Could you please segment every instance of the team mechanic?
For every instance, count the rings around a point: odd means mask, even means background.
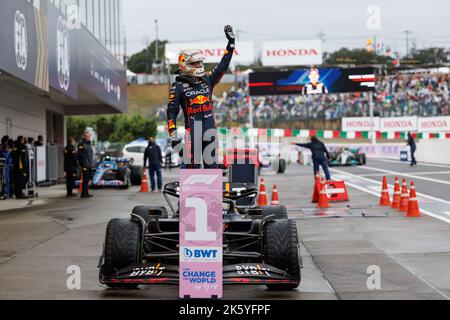
[[[202,163],[205,169],[212,169],[217,168],[216,150],[217,144],[217,130],[213,112],[212,99],[213,88],[218,84],[229,67],[235,47],[235,38],[232,27],[227,25],[224,29],[228,42],[225,53],[220,63],[216,66],[212,72],[206,73],[203,62],[204,58],[200,50],[184,50],[180,53],[178,62],[180,75],[176,79],[171,88],[169,95],[169,102],[167,111],[168,127],[174,150],[180,150],[177,146],[180,142],[177,133],[176,121],[181,107],[184,115],[186,131],[185,138],[185,153],[180,151],[180,155],[183,159],[183,168],[191,168],[196,169],[200,168]]]

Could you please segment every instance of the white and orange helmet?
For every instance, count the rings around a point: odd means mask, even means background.
[[[201,51],[197,49],[188,49],[180,52],[178,61],[179,69],[181,74],[185,74],[197,77],[201,77],[205,76],[205,72],[204,63],[203,63],[205,59]]]

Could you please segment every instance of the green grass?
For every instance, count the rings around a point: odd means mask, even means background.
[[[129,106],[128,111],[131,114],[137,113],[145,116],[149,116],[154,115],[158,108],[162,106],[166,106],[168,102],[169,87],[166,83],[166,85],[132,85],[128,86],[128,102]],[[223,92],[229,90],[232,84],[219,84],[214,91],[215,96],[222,96]]]

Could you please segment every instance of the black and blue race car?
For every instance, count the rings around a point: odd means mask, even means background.
[[[225,183],[223,197],[223,285],[264,285],[271,290],[292,290],[300,286],[302,262],[296,221],[288,219],[287,208],[283,206],[258,207],[254,204],[258,194],[258,186],[246,183]],[[164,206],[156,205],[143,205],[133,208],[130,218],[112,219],[108,224],[102,254],[99,260],[99,279],[100,283],[112,288],[134,289],[140,285],[165,284],[179,284],[179,261],[180,257],[179,242],[179,208],[180,186],[178,182],[166,184],[163,194],[171,211]],[[238,205],[238,200],[248,199],[250,204],[242,206]]]
[[[134,166],[132,165],[132,161],[126,158],[117,158],[106,156],[103,160],[98,163],[94,171],[92,171],[90,185],[93,188],[106,188],[110,187],[122,189],[126,189],[133,185],[141,185],[141,172],[140,167]],[[80,179],[75,182],[75,187],[79,187],[80,183]]]

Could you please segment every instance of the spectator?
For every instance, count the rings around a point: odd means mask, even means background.
[[[154,192],[156,188],[155,183],[155,173],[157,177],[157,185],[158,191],[162,191],[162,175],[161,171],[162,155],[161,148],[155,143],[155,139],[152,137],[149,138],[149,143],[145,151],[144,156],[144,171],[146,168],[147,159],[148,159],[148,163],[149,177],[151,185],[151,191]]]
[[[448,93],[450,81],[450,74],[424,73],[415,73],[413,74],[398,74],[379,77],[374,96],[374,111],[377,116],[386,117],[394,117],[414,115],[419,116],[443,116],[448,115],[450,111]],[[279,96],[253,97],[252,102],[254,109],[254,116],[257,123],[272,125],[276,122],[280,122],[310,119],[336,120],[344,117],[369,116],[369,102],[367,94],[355,93],[330,94],[323,94],[308,96],[301,95],[293,96]],[[248,101],[248,92],[246,86],[240,86],[236,89],[232,88],[219,98],[213,96],[213,102],[215,106],[215,113],[219,122],[228,122],[247,123],[249,114]],[[165,118],[163,107],[156,112],[161,119]]]
[[[23,192],[24,187],[25,188],[27,176],[28,156],[27,149],[25,145],[25,139],[23,136],[19,136],[15,142],[11,153],[12,157],[13,168],[14,182],[14,192],[16,199],[22,199],[27,198]]]
[[[34,146],[37,147],[44,146],[44,139],[42,135],[39,135],[37,141],[34,142]]]
[[[11,169],[12,165],[11,150],[8,143],[9,139],[9,136],[5,136],[1,138],[0,154],[0,158],[4,159],[6,163],[5,162],[6,167],[5,168],[3,181],[4,181],[3,191],[6,198],[12,197],[11,178]],[[1,175],[4,172],[0,172]]]

